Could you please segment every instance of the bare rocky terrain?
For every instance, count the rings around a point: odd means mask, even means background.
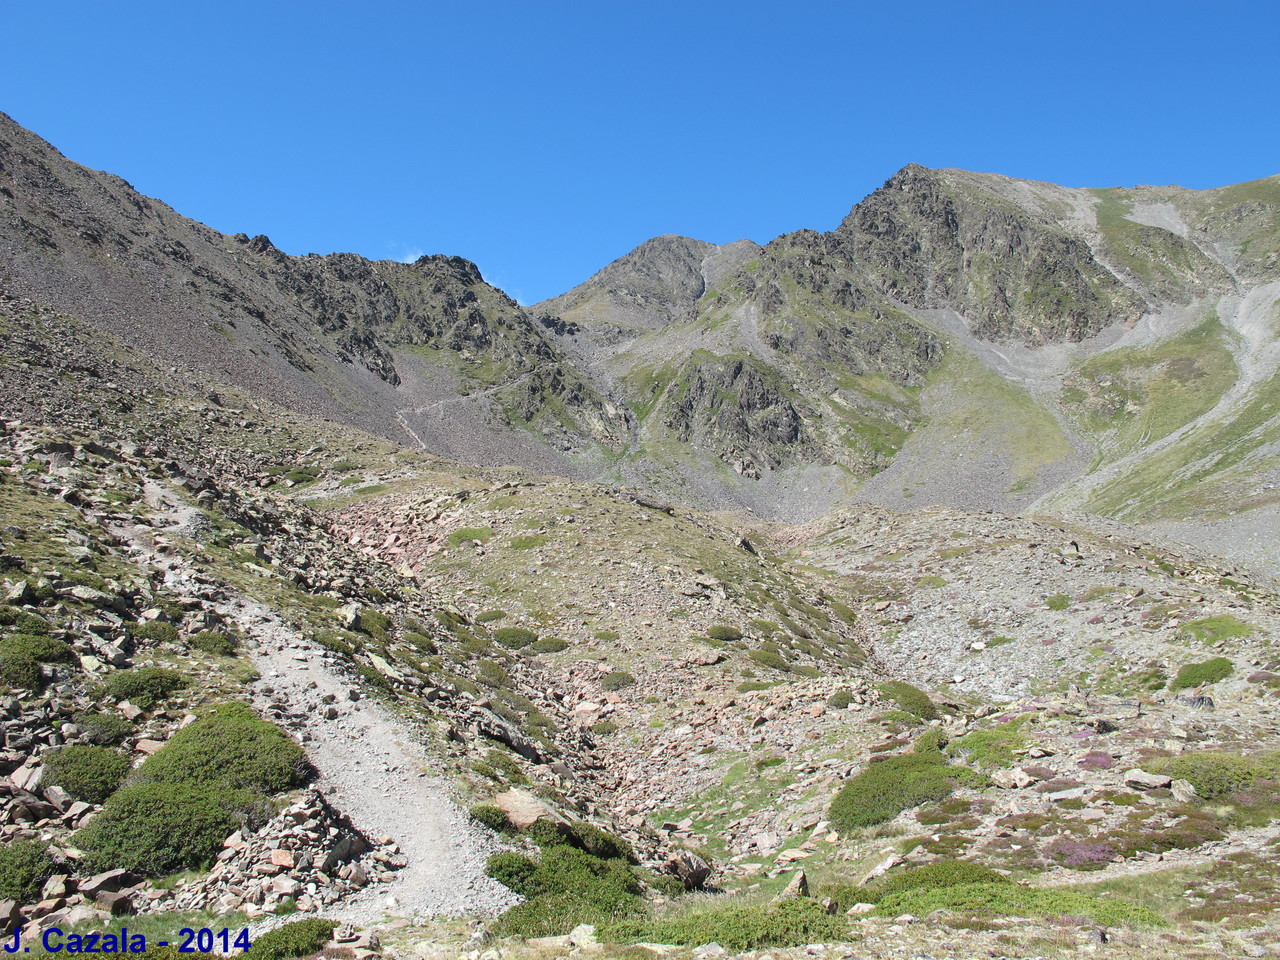
[[[1280,751],[1277,581],[1272,547],[1276,269],[1274,181],[1194,194],[1171,187],[1089,192],[909,166],[826,236],[803,230],[762,247],[659,237],[558,299],[525,311],[455,257],[376,265],[350,256],[287,258],[262,238],[222,237],[69,160],[6,120],[0,132],[0,581],[0,925],[33,938],[54,925],[88,931],[126,922],[154,938],[185,925],[278,928],[300,919],[344,924],[329,955],[548,959],[556,956],[855,957],[1265,956],[1279,951]]]

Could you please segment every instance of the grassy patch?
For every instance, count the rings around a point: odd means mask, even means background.
[[[1190,638],[1206,645],[1212,645],[1220,641],[1248,636],[1255,629],[1252,625],[1239,620],[1230,614],[1225,614],[1194,620],[1183,624],[1181,632]]]
[[[126,700],[143,709],[148,709],[165,700],[173,693],[186,688],[189,684],[187,679],[176,670],[157,667],[142,667],[134,669],[120,670],[109,675],[105,682],[106,692],[118,700]]]
[[[831,804],[828,816],[834,828],[842,833],[891,820],[903,811],[929,801],[942,799],[953,791],[953,777],[961,773],[960,768],[950,767],[936,745],[936,739],[927,734],[920,738],[912,752],[874,760],[837,793]]]
[[[602,936],[613,942],[652,942],[692,946],[714,942],[733,952],[825,942],[838,942],[849,938],[849,921],[845,917],[828,915],[821,903],[809,898],[790,898],[776,903],[764,905],[727,904],[676,917],[618,923],[602,931]]]
[[[53,861],[46,843],[35,839],[17,840],[0,847],[0,900],[9,899],[23,904],[35,901],[43,885],[53,871]]]
[[[937,719],[939,715],[936,705],[925,692],[903,681],[890,681],[879,685],[879,690],[894,701],[902,710],[921,720],[927,721]]]
[[[1218,682],[1231,674],[1234,670],[1231,661],[1223,657],[1217,657],[1200,663],[1184,665],[1170,683],[1170,690],[1175,691],[1197,687]]]

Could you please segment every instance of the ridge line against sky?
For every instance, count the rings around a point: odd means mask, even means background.
[[[530,4],[304,3],[184,5],[148,1],[111,5],[77,1],[8,5],[8,66],[0,80],[0,108],[77,162],[122,176],[141,191],[223,232],[265,233],[288,253],[352,251],[377,260],[443,252],[474,260],[488,280],[526,304],[562,293],[653,235],[680,234],[720,244],[746,237],[761,243],[798,228],[833,229],[852,205],[910,161],[1093,188],[1167,182],[1198,189],[1280,174],[1280,127],[1274,102],[1274,51],[1280,38],[1280,5],[1272,3],[1075,3],[1068,7],[1008,3],[806,4],[785,13],[765,3]]]

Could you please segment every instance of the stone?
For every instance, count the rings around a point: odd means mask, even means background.
[[[131,894],[121,891],[101,891],[95,895],[94,900],[97,906],[104,910],[112,916],[133,915],[136,910]]]
[[[155,754],[164,746],[164,742],[148,739],[143,739],[136,742],[135,749],[150,756]]]
[[[1136,767],[1125,772],[1124,781],[1127,786],[1143,790],[1157,789],[1169,786],[1172,782],[1172,777],[1148,773]]]
[[[568,936],[570,945],[581,947],[595,947],[599,945],[596,935],[596,927],[590,924],[580,924],[571,930]]]
[[[691,891],[702,889],[711,874],[711,867],[704,859],[688,851],[679,851],[667,861],[667,869],[683,883],[686,889]]]
[[[808,897],[810,893],[805,871],[801,869],[794,874],[784,890],[774,899],[781,900],[802,897]]]
[[[876,905],[867,903],[855,903],[846,911],[846,915],[853,916],[870,913],[876,909]]]
[[[494,797],[493,801],[506,815],[511,824],[518,829],[526,829],[540,818],[548,818],[556,821],[560,820],[543,801],[527,791],[514,788]]]
[[[1051,802],[1060,802],[1068,800],[1082,799],[1091,792],[1089,788],[1085,787],[1075,787],[1049,793],[1045,795],[1045,799]]]
[[[300,882],[293,878],[287,875],[280,875],[273,879],[271,885],[272,892],[280,896],[295,897],[302,891],[302,886]]]
[[[274,849],[270,851],[269,859],[271,864],[288,869],[293,869],[295,865],[293,854],[290,851],[282,849]]]
[[[79,892],[90,898],[96,898],[99,893],[112,893],[137,884],[141,878],[126,870],[118,869],[98,874],[79,883]]]
[[[1200,798],[1194,786],[1188,781],[1184,779],[1179,779],[1171,781],[1170,788],[1174,797],[1178,802],[1183,804],[1192,803]]]

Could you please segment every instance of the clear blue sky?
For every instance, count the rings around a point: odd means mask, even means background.
[[[326,2],[77,2],[0,0],[5,38],[0,108],[78,162],[122,175],[140,190],[224,232],[265,233],[290,254],[351,250],[369,257],[403,259],[418,252],[459,254],[475,261],[487,279],[528,303],[562,292],[652,235],[679,233],[718,243],[746,237],[762,242],[798,228],[832,229],[853,204],[907,163],[973,169],[1082,187],[1168,182],[1203,188],[1280,173],[1280,4],[1273,2],[852,2],[785,5],[756,2]]]

